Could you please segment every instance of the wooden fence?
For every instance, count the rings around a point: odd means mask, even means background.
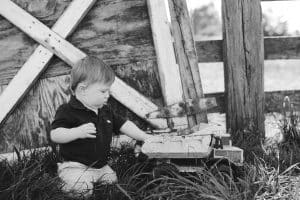
[[[202,62],[224,62],[226,86],[224,94],[208,94],[216,98],[220,106],[218,111],[227,111],[227,127],[238,129],[244,126],[249,118],[256,119],[256,125],[263,134],[263,111],[277,111],[281,109],[278,105],[286,94],[292,95],[291,100],[298,100],[298,92],[277,92],[267,93],[264,99],[263,86],[263,59],[294,59],[299,57],[299,37],[286,37],[264,38],[261,29],[260,0],[223,0],[223,4],[224,40],[193,42],[185,0],[168,0],[171,16],[171,27],[166,11],[166,6],[162,0],[134,0],[130,1],[100,0],[82,0],[66,1],[62,0],[50,1],[14,1],[18,6],[8,0],[3,0],[0,12],[6,19],[0,19],[0,48],[3,52],[0,56],[0,92],[3,91],[0,97],[0,119],[2,123],[0,131],[0,152],[11,151],[14,144],[18,147],[37,146],[44,144],[50,127],[50,123],[58,106],[68,100],[70,94],[68,89],[70,68],[79,58],[84,57],[85,53],[99,56],[115,70],[119,78],[112,88],[114,99],[110,99],[114,109],[138,123],[141,128],[145,128],[150,124],[159,128],[165,128],[173,124],[178,127],[186,127],[206,120],[206,113],[187,117],[179,117],[167,120],[163,119],[147,119],[146,114],[164,105],[171,105],[177,102],[204,97],[197,63]],[[241,71],[235,71],[239,65]],[[232,79],[237,81],[228,84]],[[15,27],[16,24],[22,31]],[[41,44],[39,47],[35,41]],[[53,55],[57,56],[50,60]]]

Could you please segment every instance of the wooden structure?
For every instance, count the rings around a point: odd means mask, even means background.
[[[165,105],[170,105],[185,100],[203,97],[203,92],[196,62],[215,62],[224,61],[228,83],[226,87],[226,107],[223,94],[210,94],[216,96],[222,110],[234,111],[234,115],[229,115],[228,128],[240,129],[236,116],[242,116],[242,122],[249,118],[257,119],[256,124],[263,133],[262,123],[263,119],[263,104],[262,71],[263,54],[265,59],[278,59],[299,58],[299,38],[280,37],[276,38],[264,38],[260,33],[260,2],[256,0],[254,4],[249,0],[223,0],[223,14],[226,18],[224,26],[224,41],[199,41],[194,43],[188,22],[187,10],[184,1],[176,0],[168,0],[171,16],[171,27],[167,17],[166,6],[162,0],[134,0],[130,1],[120,0],[72,0],[19,1],[1,0],[0,14],[5,18],[0,18],[0,48],[3,52],[0,56],[0,119],[1,123],[0,134],[0,152],[12,151],[13,145],[23,147],[43,145],[46,141],[46,134],[49,133],[50,123],[58,106],[68,100],[70,94],[68,88],[70,67],[79,59],[89,54],[98,56],[111,66],[119,77],[112,87],[112,97],[111,102],[116,111],[121,113],[138,123],[142,129],[150,125],[157,128],[178,127],[186,127],[206,120],[206,114],[185,117],[179,116],[168,120],[147,118],[146,115]],[[251,74],[250,78],[244,73],[244,79],[236,85],[228,82],[237,78],[240,72],[235,70],[237,65]],[[238,41],[232,40],[232,33],[240,36]],[[247,91],[257,83],[262,84],[253,90]],[[253,40],[257,50],[251,47]],[[268,105],[267,109],[271,112],[273,107]],[[230,69],[234,77],[229,77]],[[244,19],[245,27],[240,26]],[[237,20],[235,25],[231,20]],[[258,111],[253,113],[254,107]],[[243,60],[238,60],[243,56]]]
[[[264,81],[263,83],[264,71],[263,65],[264,60],[263,55],[264,55],[263,42],[262,17],[260,4],[260,0],[242,0],[238,1],[234,0],[225,0],[222,5],[223,17],[223,47],[225,83],[226,99],[226,126],[232,130],[232,134],[235,134],[237,130],[243,130],[251,126],[264,136],[265,131],[264,122]]]

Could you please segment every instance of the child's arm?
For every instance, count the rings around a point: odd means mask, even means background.
[[[50,132],[50,138],[53,142],[58,143],[68,143],[74,140],[82,138],[96,138],[96,135],[94,135],[96,132],[96,128],[94,124],[92,123],[87,123],[75,128],[62,128],[60,127],[55,129]]]
[[[147,139],[151,138],[154,136],[145,133],[144,131],[140,129],[132,122],[128,120],[122,125],[122,127],[120,129],[121,132],[128,136],[137,140],[144,141]]]

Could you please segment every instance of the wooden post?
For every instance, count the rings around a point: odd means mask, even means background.
[[[238,132],[245,129],[251,127],[254,132],[258,131],[261,137],[265,137],[264,122],[264,101],[263,66],[264,58],[263,35],[261,22],[262,18],[260,0],[222,0],[223,24],[223,38],[225,86],[225,92],[227,103],[226,111],[227,115],[226,120],[227,130],[231,131],[234,143],[238,135],[234,135]]]
[[[170,27],[170,23],[167,17],[167,10],[166,6],[165,1],[161,0],[147,0],[148,11],[150,19],[153,39],[157,60],[158,70],[160,79],[160,83],[164,99],[164,102],[166,106],[178,103],[183,101],[183,94],[178,64],[176,62],[175,54],[173,44],[173,39],[171,33]],[[186,128],[187,124],[187,117],[182,117],[180,118],[176,117],[168,120],[169,127],[176,127],[174,128],[182,127]]]
[[[171,18],[172,31],[174,38],[175,50],[179,67],[183,89],[184,100],[189,102],[189,99],[198,99],[204,97],[200,75],[198,65],[198,61],[195,48],[190,20],[187,7],[185,0],[168,0],[169,5]],[[207,116],[205,111],[204,113],[188,116],[188,121],[189,127],[195,126],[201,122],[207,122]]]

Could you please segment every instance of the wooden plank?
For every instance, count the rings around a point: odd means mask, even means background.
[[[159,87],[159,79],[155,78],[154,82],[150,82],[144,81],[143,85],[135,84],[136,82],[131,79],[131,74],[137,75],[141,74],[146,75],[145,73],[155,71],[155,77],[157,77],[155,49],[153,43],[150,23],[148,13],[147,5],[145,0],[134,0],[130,1],[124,0],[101,0],[96,3],[73,34],[69,37],[68,41],[81,50],[100,57],[115,70],[122,69],[124,71],[117,75],[123,80],[130,79],[129,84],[140,92],[148,97],[154,102],[158,101],[162,104],[162,95],[159,96],[157,93],[161,94]],[[0,21],[0,49],[5,49],[0,55],[0,84],[8,84],[17,72],[36,48],[36,42],[1,16]],[[50,27],[54,24],[63,13],[71,1],[57,0],[56,1],[50,0],[36,1],[18,0],[18,2],[24,10],[27,10],[43,23]],[[68,74],[70,73],[70,67],[59,59],[53,59],[42,77],[51,77]],[[126,68],[131,68],[132,64],[137,64],[134,70],[134,73]],[[150,79],[152,72],[143,78]],[[145,69],[142,63],[149,63]]]
[[[53,53],[59,57],[71,66],[74,66],[76,62],[85,57],[87,55],[85,53],[78,49],[51,30],[29,14],[9,0],[4,0],[0,9],[0,14],[18,27],[26,33],[36,41],[40,43]],[[167,128],[166,121],[162,119],[156,120],[151,119],[147,120],[146,118],[146,114],[154,110],[158,110],[158,107],[142,95],[118,78],[117,77],[112,87],[112,94],[116,99],[138,115],[142,118],[145,119],[154,126],[158,128]],[[130,96],[120,96],[121,93],[126,95],[130,94]]]
[[[170,25],[167,17],[166,8],[165,2],[161,0],[147,0],[147,4],[148,6],[152,32],[155,49],[157,58],[157,62],[161,85],[165,103],[168,105],[176,103],[182,100],[182,86],[180,80],[179,67],[176,61],[173,44],[173,39],[171,35]]]
[[[300,90],[292,90],[288,91],[276,91],[266,92],[264,93],[265,97],[265,101],[264,106],[265,108],[264,113],[268,113],[277,112],[281,113],[283,108],[282,107],[283,101],[286,95],[287,96],[288,96],[293,104],[296,111],[300,111]],[[215,109],[209,110],[209,113],[214,113],[216,112],[225,113],[226,102],[225,95],[225,94],[221,92],[219,93],[215,93],[205,94],[206,99],[207,98],[215,98],[217,103],[217,107]]]
[[[210,40],[206,41],[197,41],[195,42],[198,60],[199,63],[204,62],[222,62],[223,60],[223,41],[221,40]]]
[[[170,24],[167,16],[167,12],[166,8],[165,1],[159,0],[147,0],[148,10],[151,26],[154,45],[156,53],[158,69],[164,102],[165,105],[171,105],[175,103],[179,102],[183,100],[183,94],[178,64],[177,65],[176,61],[173,43],[173,39],[171,35]],[[168,123],[170,127],[174,125],[174,126],[178,126],[187,125],[187,118],[185,117],[180,118],[168,119]]]
[[[70,94],[69,85],[70,78],[67,76],[61,76],[47,79],[39,80],[34,85],[30,91],[16,109],[7,118],[6,123],[2,124],[0,131],[0,152],[12,152],[15,145],[19,149],[42,146],[48,143],[47,136],[50,132],[50,124],[54,117],[55,112],[60,105],[67,102],[69,99]]]
[[[296,36],[278,36],[274,37],[264,37],[264,46],[265,50],[264,57],[265,60],[284,59],[300,59],[300,37]],[[223,62],[223,51],[222,40],[210,40],[208,41],[196,41],[196,47],[198,58],[198,63],[205,62]]]
[[[264,37],[265,56],[265,60],[288,59],[300,59],[300,37],[294,36],[296,37],[284,36],[280,36],[276,37]],[[223,62],[223,53],[222,40],[210,40],[208,41],[196,41],[196,48],[198,60],[199,63],[214,62]],[[45,76],[50,77],[67,74],[70,70],[68,67],[63,65],[63,63],[58,63],[52,67],[46,72]],[[14,72],[18,69],[13,67],[5,72],[0,73],[0,84],[8,84],[10,79],[12,79],[16,72]],[[15,66],[19,64],[19,63],[14,62],[12,58],[11,60],[3,60],[1,63],[1,67],[5,67],[7,65]],[[14,46],[14,47],[18,45],[17,43],[20,37],[9,38],[14,41],[9,41],[9,45]],[[143,55],[151,60],[153,59],[153,55]],[[123,59],[118,61],[127,63],[129,61]],[[22,49],[22,52],[26,52],[30,48],[25,48],[27,49]],[[10,49],[6,45],[2,43],[5,47],[3,48]],[[15,55],[10,55],[6,57],[8,58]],[[112,61],[106,59],[108,63]],[[84,41],[81,41],[81,44],[84,44]],[[115,64],[121,65],[115,62],[113,63]],[[108,51],[106,54],[109,55]]]
[[[158,110],[148,114],[147,117],[150,118],[169,118],[181,116],[192,115],[199,113],[206,112],[210,110],[214,109],[217,107],[217,103],[215,98],[199,98],[201,99],[194,100],[191,102],[181,102],[177,103],[167,106],[163,107]]]
[[[264,57],[266,60],[283,59],[300,59],[300,37],[284,36],[280,36],[278,37],[265,37],[264,40],[264,46],[265,50]]]
[[[8,86],[0,96],[0,104],[4,105],[0,112],[0,125],[3,121],[22,99],[26,93],[31,87],[41,74],[46,68],[50,60],[54,54],[50,51],[41,45],[39,45],[32,55],[29,58],[11,81]],[[74,0],[70,5],[64,13],[60,18],[54,25],[52,29],[54,31],[62,37],[65,38],[72,33],[75,28],[97,0]]]
[[[233,0],[224,0],[222,6],[223,31],[224,67],[225,80],[226,108],[226,128],[231,131],[233,138],[233,142],[236,142],[237,138],[242,136],[236,135],[237,131],[241,131],[250,127],[259,134],[258,137],[265,137],[264,124],[264,85],[263,80],[264,74],[263,65],[264,59],[263,36],[263,32],[261,24],[261,13],[260,0],[243,0],[239,1]]]
[[[183,88],[184,101],[188,101],[190,99],[198,99],[203,97],[202,83],[201,82],[196,53],[195,49],[193,36],[186,1],[178,0],[168,0],[169,5],[171,18],[172,32],[174,36],[174,40],[176,56],[179,66],[180,75]],[[190,128],[201,122],[207,122],[207,117],[205,111],[204,113],[188,116],[188,122]]]

